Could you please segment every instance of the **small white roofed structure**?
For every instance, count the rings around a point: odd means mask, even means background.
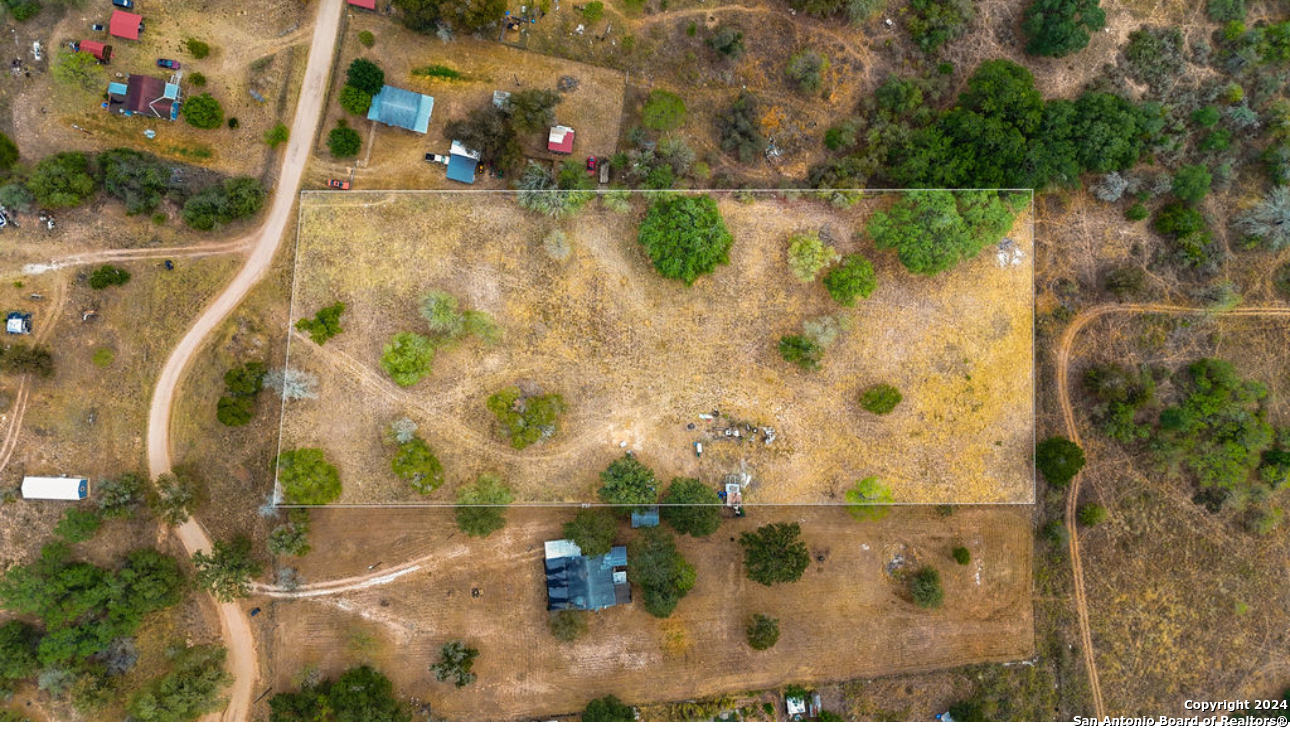
[[[554,540],[545,542],[545,559],[554,559],[561,558],[578,557],[582,556],[581,550],[574,541],[565,539],[566,540]]]
[[[24,477],[21,487],[21,494],[24,499],[63,500],[83,500],[89,497],[89,479],[70,477]]]

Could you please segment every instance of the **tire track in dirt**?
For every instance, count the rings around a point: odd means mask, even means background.
[[[1069,371],[1072,347],[1077,336],[1086,326],[1103,316],[1116,313],[1135,314],[1146,313],[1184,315],[1203,315],[1219,317],[1290,317],[1290,307],[1270,306],[1239,308],[1226,311],[1215,311],[1204,308],[1162,304],[1106,304],[1093,307],[1077,315],[1062,333],[1057,350],[1057,384],[1059,401],[1067,436],[1073,442],[1083,448],[1075,420],[1069,392]],[[1070,532],[1069,549],[1072,567],[1073,587],[1082,651],[1094,704],[1095,716],[1106,716],[1105,708],[1095,662],[1078,540],[1076,514],[1082,474],[1076,474],[1069,485],[1065,511],[1066,524]]]
[[[53,258],[47,263],[25,264],[21,270],[3,272],[0,276],[37,275],[69,267],[99,263],[120,262],[161,258],[195,258],[244,252],[254,244],[254,236],[231,241],[202,244],[192,246],[146,249],[108,249]]]
[[[25,374],[20,378],[19,388],[14,400],[13,410],[3,442],[0,446],[0,473],[6,468],[16,448],[20,427],[28,405],[32,374]],[[61,278],[55,285],[53,297],[48,308],[51,315],[48,319],[50,323],[36,335],[34,343],[40,345],[48,341],[58,320],[57,315],[66,302],[67,292],[67,281]]]

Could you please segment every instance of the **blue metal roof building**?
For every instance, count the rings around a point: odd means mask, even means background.
[[[479,152],[467,148],[461,142],[453,140],[450,148],[449,161],[446,174],[447,179],[466,184],[473,184],[475,180],[475,173],[481,156]]]
[[[390,126],[396,126],[423,134],[427,132],[434,103],[433,97],[385,85],[372,99],[367,118]]]
[[[548,609],[553,611],[573,609],[584,610],[597,610],[631,602],[630,586],[626,578],[627,552],[624,546],[613,547],[609,553],[586,558],[572,540],[558,540],[545,543],[545,566],[548,594]]]

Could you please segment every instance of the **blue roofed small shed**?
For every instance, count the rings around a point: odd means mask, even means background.
[[[423,134],[427,133],[428,127],[434,104],[433,97],[385,85],[372,99],[367,118],[390,126],[403,128]]]
[[[579,547],[569,539],[545,542],[545,569],[547,584],[549,610],[597,610],[631,602],[630,585],[626,578],[627,555],[626,546],[615,546],[608,553],[590,557],[583,556]]]
[[[473,184],[475,180],[475,172],[481,156],[479,152],[466,148],[461,142],[453,140],[451,144],[449,159],[446,175],[448,179],[466,184]]]
[[[650,506],[645,508],[633,511],[631,515],[631,528],[654,527],[660,526],[659,506]]]

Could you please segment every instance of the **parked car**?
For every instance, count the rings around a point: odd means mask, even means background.
[[[424,160],[429,163],[443,164],[445,165],[449,163],[449,156],[431,153],[425,153]]]
[[[586,161],[586,171],[590,173],[594,173],[597,169],[598,165],[598,159],[594,156],[589,156]]]
[[[156,63],[158,67],[175,70],[179,70],[181,66],[180,62],[168,59],[158,59]]]
[[[328,187],[342,190],[346,190],[350,189],[350,182],[346,180],[334,179],[330,179],[327,183]]]
[[[105,31],[105,26],[101,23],[94,23],[90,26],[92,31],[101,32]]]
[[[117,7],[123,8],[128,10],[134,8],[134,0],[112,0],[112,4]]]

